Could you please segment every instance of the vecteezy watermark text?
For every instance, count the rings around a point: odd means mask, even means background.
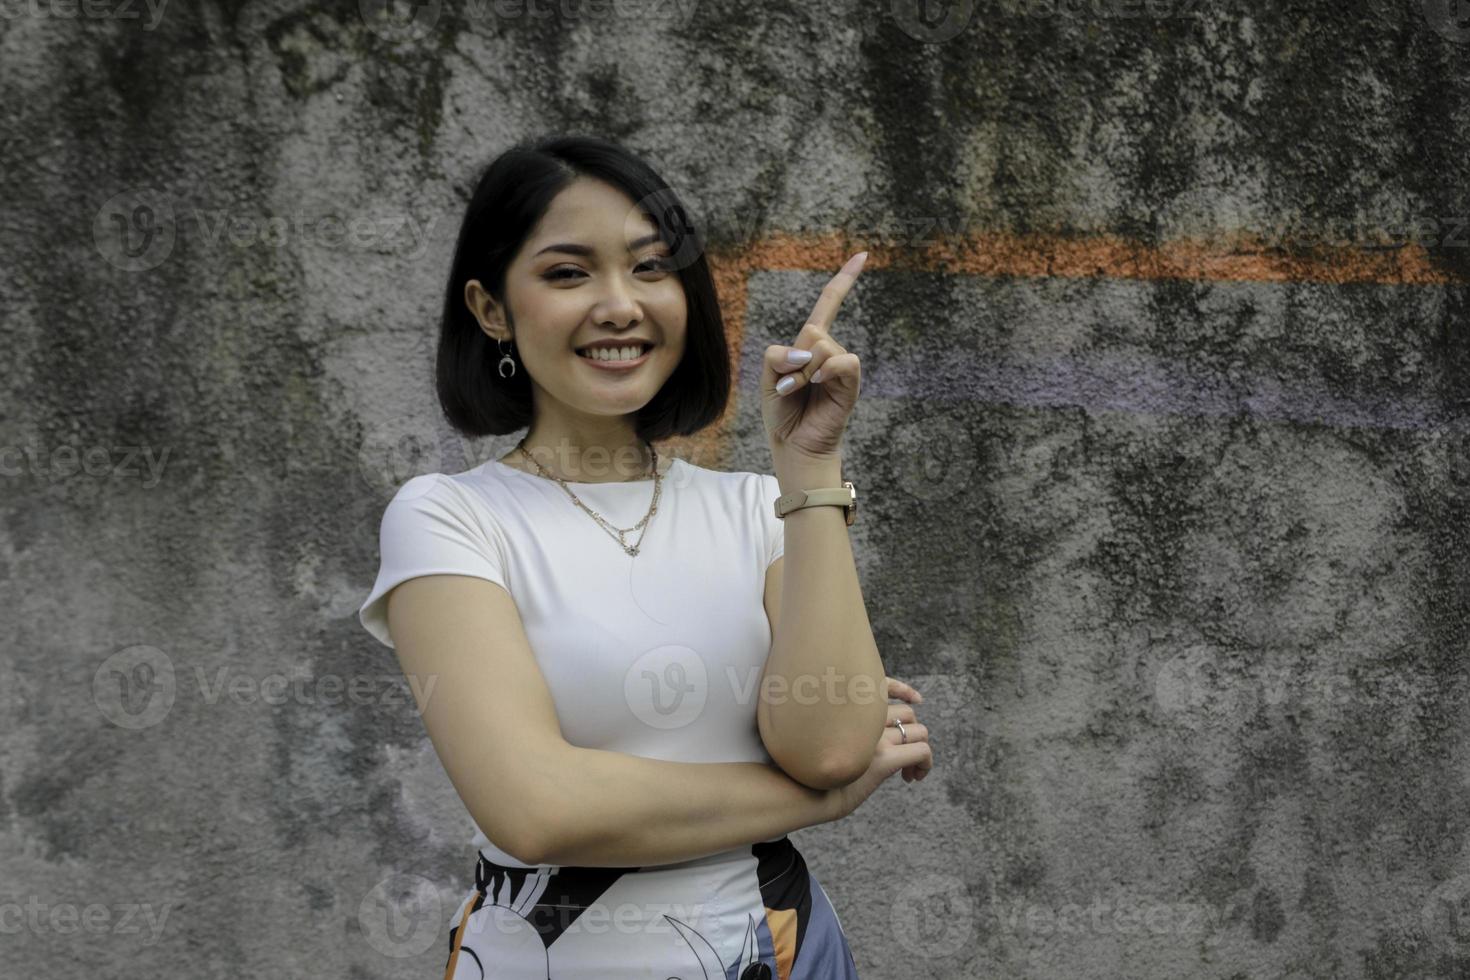
[[[65,443],[48,450],[33,446],[0,446],[0,477],[14,477],[26,473],[53,481],[70,479],[78,474],[96,478],[130,478],[143,475],[142,487],[152,489],[161,482],[163,466],[170,451],[168,447],[158,450],[151,446],[102,446],[79,447]]]
[[[137,20],[147,13],[148,18],[142,29],[153,31],[161,21],[167,0],[0,0],[0,20],[17,20],[23,17],[75,20],[80,17],[92,20]]]
[[[1279,224],[1264,231],[1260,237],[1263,244],[1271,248],[1298,248],[1327,247],[1390,250],[1413,246],[1425,248],[1470,248],[1470,215],[1412,215],[1381,223],[1328,221],[1312,226]]]
[[[211,677],[197,664],[192,670],[202,702],[212,706],[226,698],[239,706],[261,703],[275,707],[290,704],[311,706],[364,705],[392,708],[426,707],[439,679],[437,674],[396,673],[343,675],[329,672],[311,675],[274,672],[259,677],[228,665],[217,668]],[[165,720],[177,698],[179,682],[173,658],[157,647],[137,644],[106,657],[93,676],[93,701],[101,715],[118,727],[133,730],[150,728]],[[412,698],[405,693],[404,678]]]
[[[470,25],[503,21],[556,19],[566,24],[581,19],[626,19],[641,24],[670,23],[676,26],[686,26],[693,17],[698,0],[452,0],[358,0],[359,11],[366,29],[387,41],[394,43],[419,42],[431,36],[441,21]]]
[[[419,217],[411,213],[351,214],[293,212],[262,214],[184,206],[165,194],[148,188],[132,188],[110,196],[93,216],[93,241],[104,261],[120,271],[139,272],[154,269],[169,259],[181,238],[195,249],[314,248],[324,250],[402,254],[415,259],[425,252],[432,227],[442,218],[438,215]]]
[[[123,903],[115,905],[92,903],[81,906],[71,903],[47,903],[32,895],[23,905],[17,902],[0,902],[0,935],[13,935],[21,933],[70,935],[76,933],[134,935],[142,931],[143,921],[147,922],[150,932],[143,945],[155,944],[165,927],[173,903],[164,903],[160,908],[148,903]]]

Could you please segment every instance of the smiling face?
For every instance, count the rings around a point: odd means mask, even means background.
[[[513,339],[515,358],[531,379],[537,428],[578,430],[630,416],[652,400],[680,363],[686,346],[687,302],[680,276],[670,265],[671,250],[657,235],[655,225],[635,207],[635,202],[620,190],[600,180],[583,177],[572,182],[556,197],[506,270],[504,298],[514,332],[512,338],[503,307],[487,295],[475,279],[466,284],[466,300],[491,338]],[[588,358],[578,350],[602,341],[616,341],[619,348],[632,346],[644,351],[631,361]],[[622,358],[625,350],[606,352]]]

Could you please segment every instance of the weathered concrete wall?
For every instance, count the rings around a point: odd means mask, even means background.
[[[439,3],[379,18],[383,4],[54,4],[6,2],[1,23],[5,378],[0,600],[7,612],[0,687],[0,973],[22,977],[419,977],[442,971],[448,914],[471,885],[470,823],[430,747],[391,655],[354,618],[376,570],[376,521],[391,490],[414,472],[462,469],[515,441],[463,445],[437,422],[428,381],[438,299],[463,196],[476,167],[520,136],[548,129],[608,134],[652,158],[710,219],[746,397],[759,347],[794,330],[830,272],[858,247],[873,255],[837,329],[866,367],[848,452],[864,513],[854,532],[866,595],[889,671],[920,686],[939,761],[925,783],[893,781],[849,820],[795,835],[843,918],[864,977],[1401,978],[1470,974],[1470,734],[1466,646],[1470,607],[1470,349],[1466,321],[1470,203],[1470,30],[1449,0],[1225,4],[1193,0],[952,3],[924,19],[903,3],[604,5]],[[704,466],[768,470],[755,404],[743,396],[716,437],[686,447]]]

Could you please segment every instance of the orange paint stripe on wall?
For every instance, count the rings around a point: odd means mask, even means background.
[[[1470,273],[1450,273],[1432,262],[1427,248],[1409,243],[1390,250],[1323,245],[1289,254],[1270,245],[1263,237],[1245,233],[1225,239],[1179,239],[1152,246],[1113,235],[1077,236],[1046,234],[979,233],[967,236],[933,235],[920,244],[887,247],[840,233],[813,235],[776,234],[735,248],[711,250],[710,259],[725,318],[734,375],[743,345],[749,275],[759,271],[808,271],[834,273],[851,255],[866,249],[870,253],[864,270],[890,269],[997,278],[1018,277],[1172,279],[1218,282],[1244,282],[1411,285],[1438,286],[1470,283]],[[719,425],[690,439],[675,442],[721,469],[727,456],[725,439],[738,399],[752,393],[736,390]],[[807,310],[792,310],[793,336]]]
[[[747,273],[758,270],[837,270],[849,256],[865,249],[871,253],[865,269],[892,268],[992,277],[1138,278],[1233,281],[1350,283],[1361,282],[1395,285],[1441,285],[1470,283],[1470,273],[1453,273],[1435,265],[1424,246],[1407,244],[1392,249],[1322,246],[1290,254],[1272,247],[1260,236],[1244,233],[1225,239],[1177,239],[1154,247],[1113,235],[1075,236],[1044,234],[979,233],[965,237],[935,235],[915,246],[886,246],[835,233],[805,236],[779,234],[733,249],[711,252],[712,260]]]

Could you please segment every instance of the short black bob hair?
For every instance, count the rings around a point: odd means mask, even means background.
[[[532,390],[523,364],[510,379],[501,377],[497,367],[501,357],[496,342],[486,335],[464,301],[466,282],[477,278],[489,294],[504,305],[506,269],[558,193],[579,177],[594,177],[620,189],[642,206],[673,253],[687,301],[685,353],[679,365],[658,393],[636,413],[638,437],[651,441],[696,432],[718,420],[725,410],[731,385],[730,355],[715,287],[695,221],[667,182],[644,161],[614,142],[591,136],[551,136],[518,143],[493,160],[480,176],[461,225],[445,294],[436,364],[436,389],[446,419],[459,433],[472,437],[507,434],[529,426],[533,413]],[[652,195],[658,214],[650,213],[647,203]],[[515,327],[507,305],[508,325]]]

